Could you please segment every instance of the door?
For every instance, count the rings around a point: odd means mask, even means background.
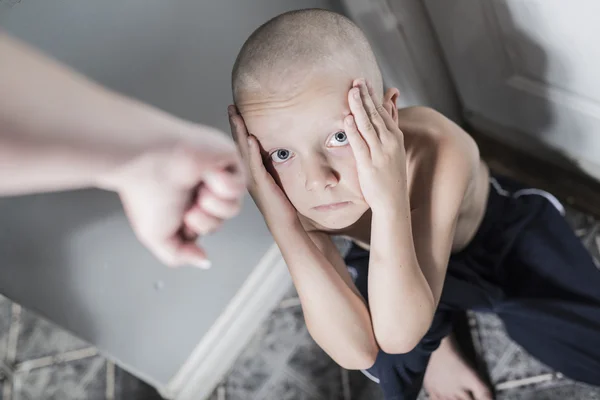
[[[600,2],[596,0],[451,0],[423,0],[463,108],[463,117],[481,130],[502,135],[504,140],[540,154],[544,148],[557,150],[552,161],[567,160],[600,180],[600,47],[597,42],[600,35],[597,19],[600,14]]]
[[[377,57],[387,87],[397,87],[400,91],[398,107],[406,107],[414,105],[425,105],[435,108],[457,122],[461,121],[458,104],[451,80],[445,67],[437,41],[430,25],[425,7],[421,0],[341,0],[343,8],[347,15],[354,20],[365,33]]]

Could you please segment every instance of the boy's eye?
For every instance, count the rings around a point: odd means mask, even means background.
[[[348,144],[348,139],[346,133],[342,131],[339,131],[332,136],[329,142],[329,145],[333,147],[337,147],[344,146]]]
[[[291,152],[288,150],[284,149],[280,149],[275,151],[270,155],[271,159],[274,163],[280,163],[285,161],[291,157]]]

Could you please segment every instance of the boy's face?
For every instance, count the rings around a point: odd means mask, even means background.
[[[356,222],[369,208],[361,193],[354,155],[344,131],[343,120],[350,112],[347,97],[353,81],[352,77],[342,77],[338,75],[310,79],[298,89],[282,90],[270,96],[249,96],[238,104],[249,133],[257,138],[261,146],[265,165],[299,213],[325,228],[332,229],[342,229]]]

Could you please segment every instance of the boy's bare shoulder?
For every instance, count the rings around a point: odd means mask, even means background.
[[[433,109],[425,107],[411,107],[398,110],[398,125],[404,134],[410,180],[415,183],[411,188],[411,200],[416,204],[426,201],[432,196],[434,186],[441,185],[446,188],[452,187],[451,191],[467,192],[480,173],[481,163],[479,149],[472,137],[459,126],[442,114]],[[464,193],[457,193],[456,198],[462,198]],[[454,182],[455,185],[447,186],[445,182]]]
[[[474,158],[479,159],[479,150],[475,142],[470,135],[454,122],[434,109],[428,107],[417,106],[404,108],[398,110],[398,126],[404,132],[406,149],[418,152],[437,149],[438,150],[448,147],[454,151],[458,151],[467,153]]]
[[[416,106],[398,109],[398,125],[406,133],[410,134],[412,133],[427,134],[434,136],[456,135],[457,133],[461,133],[467,135],[459,126],[439,112],[432,108],[421,106]]]

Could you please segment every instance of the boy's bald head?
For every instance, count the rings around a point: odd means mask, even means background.
[[[247,39],[239,53],[233,68],[232,77],[233,98],[236,104],[243,103],[245,98],[271,94],[281,91],[292,91],[306,80],[330,73],[347,75],[354,78],[363,77],[370,81],[379,97],[383,94],[382,80],[380,71],[370,45],[361,30],[347,18],[334,12],[318,9],[307,9],[288,12],[271,19],[261,26]]]

